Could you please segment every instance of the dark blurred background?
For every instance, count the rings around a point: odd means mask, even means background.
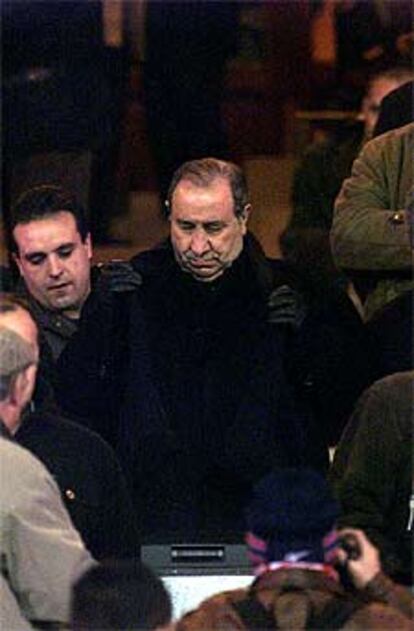
[[[275,0],[271,2],[177,2],[144,0],[54,1],[5,0],[1,3],[2,21],[3,218],[6,223],[10,204],[27,185],[40,181],[63,180],[76,191],[89,210],[97,258],[126,254],[154,245],[166,232],[160,203],[173,170],[184,160],[212,154],[237,161],[245,168],[255,209],[250,225],[270,256],[279,256],[278,237],[288,221],[290,210],[290,188],[293,169],[305,146],[315,138],[360,124],[356,119],[360,101],[370,74],[395,63],[412,65],[412,1],[403,0]]]

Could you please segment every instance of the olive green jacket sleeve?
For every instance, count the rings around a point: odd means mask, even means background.
[[[336,264],[342,269],[366,271],[390,271],[411,269],[413,262],[413,251],[410,245],[409,228],[405,210],[409,194],[413,190],[414,160],[414,123],[404,127],[391,131],[368,142],[354,162],[350,178],[346,179],[336,200],[331,235],[331,247]]]

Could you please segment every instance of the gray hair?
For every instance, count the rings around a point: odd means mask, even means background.
[[[6,327],[0,327],[0,401],[3,401],[9,394],[15,377],[29,366],[37,363],[37,357],[36,350],[26,341],[19,335]]]
[[[216,178],[222,178],[229,182],[232,194],[234,205],[234,212],[237,217],[241,216],[249,203],[246,179],[244,174],[239,166],[231,162],[209,157],[189,161],[180,166],[173,175],[167,194],[167,198],[165,202],[165,212],[168,217],[172,207],[172,199],[175,189],[182,180],[189,180],[195,185],[201,187],[208,187]]]

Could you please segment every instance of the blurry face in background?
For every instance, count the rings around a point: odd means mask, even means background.
[[[211,282],[220,276],[233,262],[240,254],[243,247],[243,237],[247,229],[247,222],[249,211],[247,207],[241,216],[236,216],[234,212],[234,203],[230,183],[222,177],[217,177],[207,186],[198,186],[186,179],[180,181],[173,194],[170,218],[171,226],[171,239],[176,260],[182,269],[190,274],[197,280],[203,282]]]
[[[365,136],[367,140],[371,138],[379,116],[381,102],[384,97],[404,83],[410,80],[408,76],[404,81],[387,78],[378,78],[373,81],[370,86],[367,94],[362,103],[362,115],[364,122],[364,126]]]
[[[90,235],[83,242],[77,228],[74,216],[70,212],[62,211],[48,217],[23,224],[17,224],[12,233],[17,246],[18,252],[15,256],[15,260],[29,292],[40,304],[51,310],[63,312],[69,317],[79,317],[81,309],[90,291],[90,261],[92,254]]]

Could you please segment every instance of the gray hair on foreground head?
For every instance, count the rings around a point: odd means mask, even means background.
[[[215,179],[220,178],[227,180],[230,184],[234,203],[234,212],[236,216],[241,216],[248,204],[248,194],[246,178],[241,168],[232,162],[220,160],[211,157],[201,159],[193,160],[186,162],[177,169],[174,174],[170,183],[165,204],[165,211],[168,217],[171,211],[173,194],[180,181],[185,180],[189,180],[195,185],[201,188],[209,186]]]
[[[10,392],[14,377],[23,371],[29,366],[37,363],[37,358],[35,349],[19,335],[6,327],[0,327],[0,401],[4,400]]]

